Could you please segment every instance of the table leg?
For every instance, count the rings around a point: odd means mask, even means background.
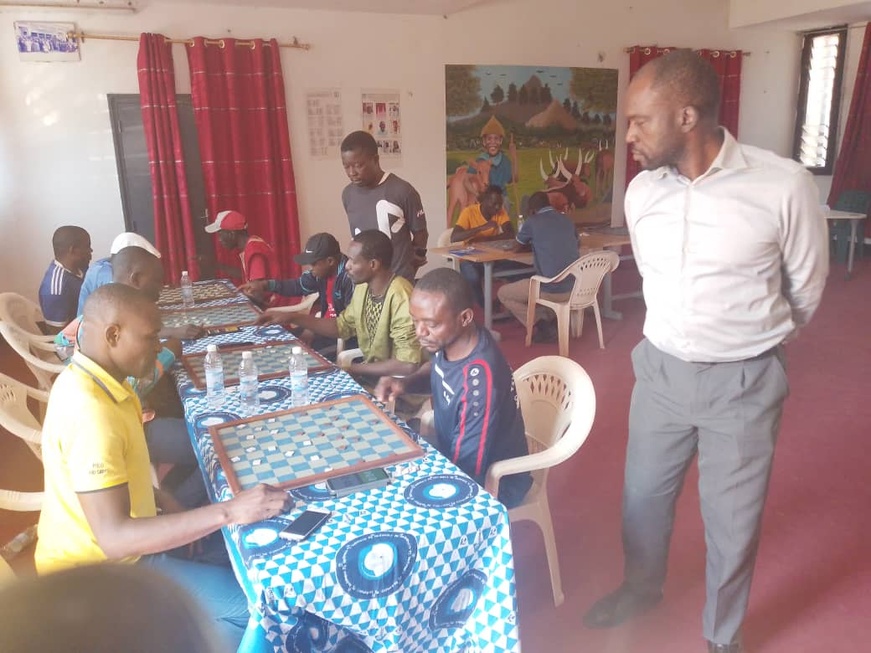
[[[494,261],[483,262],[484,268],[484,322],[485,326],[491,333],[496,341],[500,341],[500,333],[493,331],[493,273]]]
[[[849,279],[852,272],[854,259],[854,254],[857,238],[857,231],[859,220],[850,220],[850,240],[848,252],[848,258],[846,279]]]
[[[622,320],[622,313],[614,310],[612,300],[612,273],[608,271],[603,280],[603,295],[602,316],[609,319],[616,320]]]

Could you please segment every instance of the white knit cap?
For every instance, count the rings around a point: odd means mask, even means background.
[[[161,254],[149,241],[139,234],[131,232],[126,232],[117,236],[112,242],[110,250],[110,255],[115,255],[123,249],[129,247],[138,247],[145,250],[157,258],[161,258]]]

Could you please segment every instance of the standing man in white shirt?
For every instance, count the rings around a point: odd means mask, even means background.
[[[610,628],[655,606],[661,600],[676,502],[690,461],[698,453],[700,499],[707,547],[706,586],[703,632],[710,653],[742,652],[740,630],[746,610],[782,406],[788,392],[782,343],[810,320],[820,301],[828,268],[826,228],[813,178],[800,164],[760,149],[740,144],[718,124],[719,81],[712,67],[690,50],[677,50],[646,65],[631,82],[627,94],[628,141],[634,158],[646,169],[631,182],[625,198],[625,211],[647,306],[643,340],[632,353],[636,381],[631,401],[623,502],[624,581],[620,588],[597,602],[583,618],[587,627]]]

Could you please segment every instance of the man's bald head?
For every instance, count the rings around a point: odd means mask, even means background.
[[[89,295],[85,303],[79,343],[82,353],[93,360],[117,378],[146,376],[152,371],[160,343],[158,335],[162,325],[159,311],[153,300],[144,293],[131,286],[117,283],[111,283],[102,286]]]
[[[126,313],[141,312],[152,312],[157,310],[150,298],[139,290],[131,286],[118,283],[110,283],[100,287],[89,295],[84,305],[83,320],[90,323],[108,324],[121,322]]]
[[[112,256],[113,282],[137,288],[155,302],[159,299],[160,290],[163,284],[163,267],[159,259],[141,247],[131,246],[122,249]]]
[[[639,72],[637,77],[650,80],[652,89],[669,98],[679,106],[695,106],[701,121],[712,122],[715,126],[718,121],[721,93],[718,75],[710,63],[690,49],[677,49],[647,63]]]

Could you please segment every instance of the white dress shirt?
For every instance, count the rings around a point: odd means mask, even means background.
[[[828,270],[827,223],[821,212],[817,187],[803,165],[761,149],[737,143],[726,129],[721,150],[705,174],[691,181],[668,166],[640,173],[631,183],[625,196],[625,212],[637,266],[643,279],[643,293],[647,307],[644,334],[655,347],[682,360],[694,362],[723,362],[751,358],[781,343],[791,333],[808,322],[820,302]]]

